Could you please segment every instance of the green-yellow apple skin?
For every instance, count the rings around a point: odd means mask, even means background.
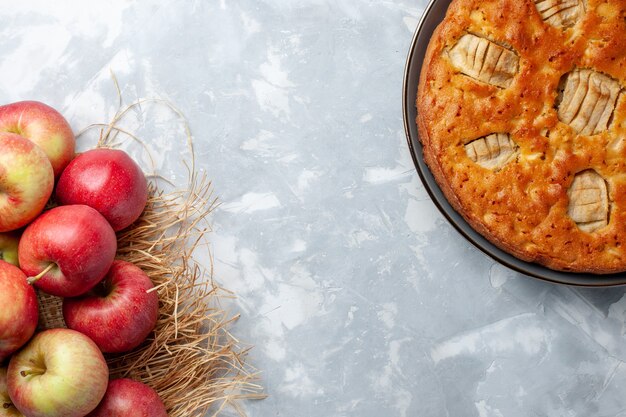
[[[0,260],[0,365],[13,353],[29,341],[35,331],[38,321],[38,309],[37,298],[34,289],[27,282],[27,277],[18,267]]]
[[[54,176],[52,167],[45,153],[32,142],[14,133],[0,132],[0,232],[12,231],[26,225],[36,217],[44,208],[52,192],[54,184]]]
[[[19,240],[19,236],[14,233],[0,233],[0,259],[11,264],[19,267],[18,250]]]
[[[7,383],[9,395],[15,407],[27,417],[83,417],[95,409],[104,396],[108,385],[109,371],[103,355],[93,341],[83,334],[72,330],[58,328],[39,333],[21,350],[12,356],[7,370]]]
[[[58,111],[43,103],[35,101],[22,101],[0,106],[0,132],[9,132],[18,134],[33,142],[43,150],[51,162],[55,177],[58,177],[66,166],[75,157],[75,137],[70,126],[66,120]]]
[[[7,383],[7,368],[0,368],[0,417],[24,417],[22,413],[14,407],[10,398],[8,394]]]

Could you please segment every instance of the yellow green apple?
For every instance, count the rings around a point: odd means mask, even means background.
[[[61,114],[51,107],[43,103],[35,101],[22,101],[0,106],[0,132],[9,132],[19,134],[39,146],[45,153],[49,159],[53,168],[55,177],[59,176],[68,163],[75,157],[75,137],[69,124]]]
[[[81,333],[68,329],[59,328],[38,333],[24,348],[12,356],[8,366],[7,377],[8,393],[15,407],[28,417],[83,417],[95,409],[104,396],[108,385],[109,371],[103,355],[93,341]]]
[[[14,230],[26,225],[36,217],[44,208],[52,192],[54,183],[54,176],[51,164],[44,152],[32,142],[14,133],[0,132],[0,232],[4,232]]]
[[[18,252],[19,236],[15,233],[6,232],[8,233],[0,233],[0,259],[11,264],[19,267]]]

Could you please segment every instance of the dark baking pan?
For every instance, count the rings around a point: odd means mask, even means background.
[[[415,122],[417,112],[415,104],[420,71],[428,44],[434,30],[445,16],[450,0],[431,0],[425,10],[414,35],[408,55],[405,69],[403,87],[403,113],[405,129],[409,148],[417,171],[432,200],[444,216],[466,239],[483,252],[504,266],[529,276],[543,280],[561,284],[592,287],[601,287],[626,285],[626,273],[600,275],[554,271],[538,264],[523,261],[501,250],[478,233],[456,212],[448,202],[423,159],[422,146],[419,140],[417,127]]]

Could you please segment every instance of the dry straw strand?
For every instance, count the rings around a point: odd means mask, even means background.
[[[140,143],[147,153],[148,149],[138,136],[118,126],[130,110],[147,103],[167,106],[182,120],[187,144],[191,152],[191,165],[186,164],[189,174],[185,188],[166,192],[158,186],[160,178],[155,172],[150,174],[149,197],[146,208],[138,221],[118,234],[118,259],[131,262],[143,269],[153,281],[160,300],[159,318],[154,333],[138,348],[123,355],[107,355],[112,378],[126,377],[141,381],[155,389],[163,400],[171,417],[205,416],[209,412],[216,417],[229,406],[241,415],[245,415],[239,400],[264,398],[262,387],[258,385],[258,372],[246,363],[248,349],[242,348],[228,329],[239,316],[232,317],[221,307],[220,299],[233,297],[231,293],[221,288],[214,282],[212,259],[208,268],[198,263],[193,254],[200,250],[208,250],[207,235],[211,229],[206,218],[218,204],[212,192],[212,185],[206,175],[198,175],[195,169],[191,131],[183,113],[165,99],[140,99],[123,108],[121,90],[116,78],[111,74],[119,97],[119,110],[108,124],[93,124],[81,131],[76,137],[93,128],[100,129],[99,147],[114,147],[119,133]],[[40,293],[41,328],[64,327],[60,299]]]

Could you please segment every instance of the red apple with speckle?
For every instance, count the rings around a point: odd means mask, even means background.
[[[116,235],[106,219],[93,208],[83,205],[71,205],[53,208],[40,216],[25,229],[19,243],[18,252],[20,267],[29,277],[29,282],[49,294],[62,297],[72,297],[84,294],[102,280],[113,262],[117,247]]]
[[[110,381],[107,390],[103,399],[96,409],[85,417],[168,417],[164,404],[156,392],[147,385],[130,379],[115,379]]]
[[[41,148],[48,158],[53,168],[55,177],[59,176],[63,170],[74,157],[75,153],[75,138],[71,128],[67,121],[58,111],[43,103],[35,101],[22,101],[0,106],[0,132],[8,132],[15,133],[29,140]]]
[[[0,261],[0,364],[9,356],[25,344],[33,335],[38,322],[38,308],[36,295],[34,290],[27,282],[27,277],[19,268],[4,261]]]
[[[133,159],[123,151],[111,149],[93,149],[77,156],[68,166],[60,177],[56,191],[57,198],[60,204],[83,204],[92,207],[100,212],[109,222],[115,231],[122,230],[138,219],[145,207],[148,195],[147,181],[141,169]]]
[[[126,352],[133,349],[142,343],[155,327],[158,316],[158,296],[150,279],[140,268],[128,262],[116,260],[102,282],[97,285],[86,295],[76,298],[66,298],[63,303],[63,314],[67,326],[89,336],[103,352],[112,353]]]

